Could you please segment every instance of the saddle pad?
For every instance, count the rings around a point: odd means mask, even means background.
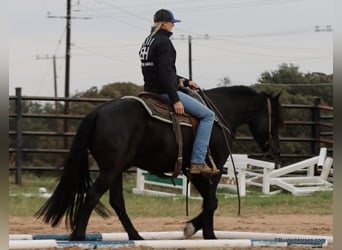
[[[172,124],[173,123],[172,119],[170,115],[169,106],[164,102],[156,98],[143,96],[142,97],[130,96],[125,96],[120,99],[133,99],[141,103],[146,110],[150,115],[150,116],[163,122]],[[185,126],[192,127],[192,122],[190,116],[179,115],[177,114],[180,125]]]

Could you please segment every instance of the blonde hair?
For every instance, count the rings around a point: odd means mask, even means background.
[[[162,28],[163,22],[155,22],[151,28],[151,32],[150,36],[153,36]]]

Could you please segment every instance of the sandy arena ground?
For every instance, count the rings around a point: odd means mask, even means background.
[[[298,234],[325,235],[333,236],[333,220],[332,216],[320,215],[258,215],[260,216],[240,217],[215,217],[215,230],[234,231],[267,232],[281,233]],[[48,233],[70,233],[65,229],[64,224],[57,228],[53,228],[33,218],[9,217],[9,234],[17,234],[21,233],[26,234],[33,234],[37,233],[41,234]],[[158,218],[131,218],[138,231],[182,231],[185,223],[189,218],[185,217],[179,217],[175,218],[169,217],[162,217]],[[99,233],[124,232],[123,228],[116,217],[112,217],[105,220],[97,216],[92,216],[88,226],[87,233],[101,232]],[[265,248],[243,248],[248,249],[271,250],[280,248],[274,248],[269,247]],[[304,249],[312,249],[301,247],[289,247],[285,250]],[[332,250],[334,246],[330,245],[325,250]],[[66,249],[71,250],[75,250],[80,248],[71,247]],[[123,248],[126,249],[139,249],[137,248]],[[224,248],[227,249],[238,249],[236,248]],[[146,250],[149,248],[142,248]]]

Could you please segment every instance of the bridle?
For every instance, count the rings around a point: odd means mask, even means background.
[[[254,154],[238,141],[237,137],[233,131],[226,122],[224,118],[220,112],[212,102],[201,89],[198,89],[207,106],[215,112],[218,118],[218,124],[221,128],[224,131],[228,132],[240,147],[250,154]],[[267,97],[266,101],[267,103],[268,128],[268,137],[266,141],[262,147],[261,147],[263,152],[265,148],[269,147],[268,151],[269,153],[273,145],[274,147],[274,142],[272,134],[272,109],[270,97]],[[228,141],[225,132],[224,134],[224,138],[225,136],[226,143],[229,147]],[[264,156],[267,154],[266,149],[262,156]]]
[[[270,150],[274,144],[274,142],[272,134],[272,109],[271,102],[269,97],[267,97],[267,104],[268,122],[268,138],[263,147],[261,148],[264,149],[268,147],[269,147],[269,150],[267,151],[271,151]]]
[[[239,186],[238,182],[237,173],[232,155],[232,154],[227,136],[226,132],[232,136],[235,140],[242,148],[248,152],[250,152],[238,141],[236,136],[225,120],[222,114],[221,113],[213,103],[201,89],[198,89],[200,95],[209,108],[214,111],[218,119],[217,122],[219,126],[222,130],[226,145],[227,145],[229,155],[230,155],[233,165],[235,178],[237,183],[236,184],[237,188],[239,208],[238,209],[238,215],[240,215],[240,206],[241,206]],[[272,112],[271,101],[269,97],[267,97],[267,102],[268,124],[268,138],[264,145],[262,149],[263,149],[269,146],[269,150],[270,150],[272,145],[274,145],[274,143],[271,131],[272,131]],[[266,151],[265,153],[262,155],[266,155]]]

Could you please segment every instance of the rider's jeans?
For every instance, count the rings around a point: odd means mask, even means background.
[[[211,110],[201,103],[195,99],[188,95],[180,91],[177,91],[179,98],[183,105],[186,113],[188,113],[192,115],[200,120],[197,130],[196,135],[193,146],[191,161],[193,163],[204,164],[209,143],[213,124],[214,123],[215,115]],[[161,95],[164,99],[169,100],[167,93]]]

